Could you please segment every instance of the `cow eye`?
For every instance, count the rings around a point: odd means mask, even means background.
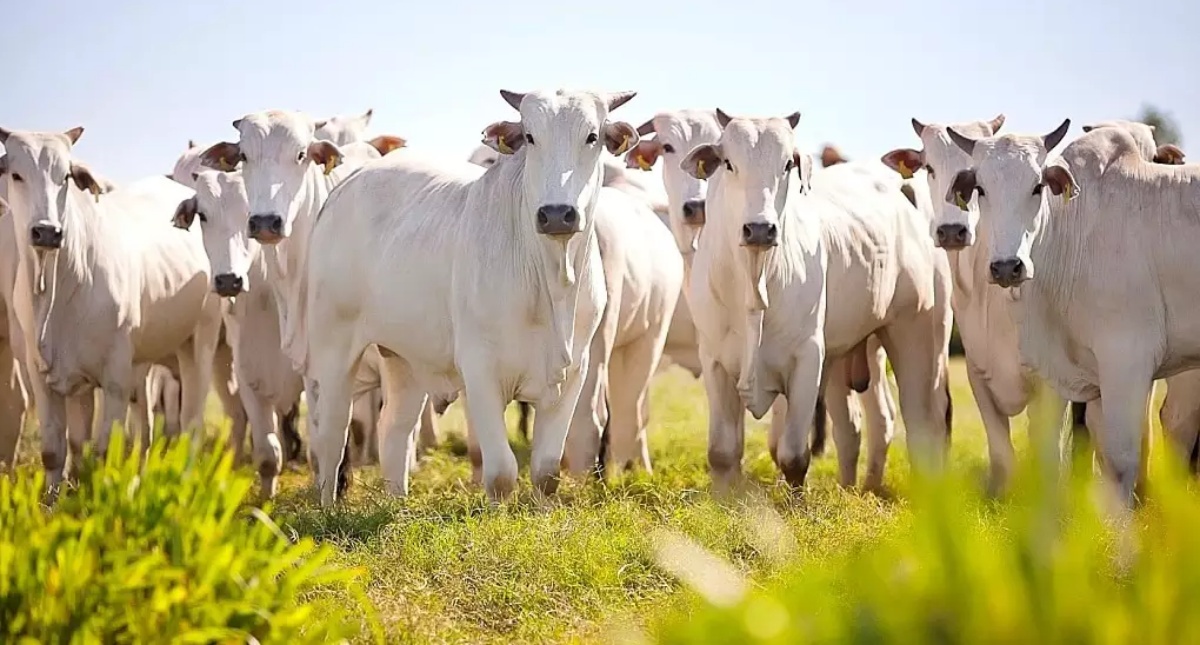
[[[926,165],[924,167],[928,173],[929,177],[935,177],[935,173],[934,169],[930,166]]]
[[[982,197],[986,195],[986,194],[982,186],[976,186],[976,190],[979,196]]]
[[[786,174],[794,167],[794,159],[788,159],[785,163],[783,173]]]
[[[199,220],[203,223],[207,223],[207,218],[204,213],[200,212],[197,212],[197,216]]]
[[[733,167],[730,161],[729,160],[725,160],[725,166],[728,171],[733,172]]]
[[[664,152],[668,154],[673,154],[675,151],[674,147],[670,144],[664,144],[663,147]]]
[[[23,177],[19,174],[15,172],[11,175],[14,181],[21,182],[23,181]]]
[[[305,160],[306,156],[306,151],[303,151],[303,150],[298,153],[297,158],[297,162],[302,162]]]
[[[534,143],[534,138],[532,134],[527,134],[525,135],[525,139],[528,144],[533,145]]]
[[[1034,187],[1032,193],[1035,196],[1041,195],[1045,184],[1038,182]]]
[[[597,134],[592,133],[587,136],[586,142],[589,144],[595,144],[598,140]]]

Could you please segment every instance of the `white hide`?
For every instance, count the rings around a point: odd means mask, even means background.
[[[43,451],[55,456],[45,462],[48,486],[55,487],[61,479],[61,458],[65,456],[65,398],[97,383],[104,392],[104,410],[97,440],[103,452],[114,422],[123,422],[135,387],[144,388],[148,366],[174,353],[181,366],[184,422],[188,428],[203,428],[204,397],[211,379],[212,357],[220,327],[219,303],[206,292],[210,272],[199,236],[174,229],[169,221],[175,205],[193,192],[161,175],[135,192],[114,189],[71,157],[71,145],[83,130],[73,130],[67,134],[3,133],[16,230],[31,230],[32,225],[62,227],[62,248],[55,250],[28,250],[36,263],[31,315],[35,332],[28,350],[43,379],[34,389],[43,437]],[[148,403],[143,389],[135,425],[145,442],[149,437]],[[80,190],[79,185],[95,189],[96,196]]]
[[[592,93],[560,91],[502,95],[521,114],[521,122],[498,122],[485,129],[485,140],[507,154],[485,171],[470,163],[435,163],[416,153],[401,151],[366,165],[331,196],[312,236],[324,253],[311,257],[308,303],[309,372],[321,384],[321,418],[329,414],[341,428],[349,407],[347,374],[369,343],[388,348],[383,360],[385,403],[380,452],[383,475],[393,493],[408,492],[407,454],[411,451],[412,432],[427,398],[425,392],[446,393],[463,390],[471,436],[472,462],[481,463],[483,485],[494,500],[508,495],[516,485],[516,461],[508,442],[502,410],[513,399],[532,402],[536,410],[531,467],[534,485],[547,492],[554,490],[568,429],[589,363],[589,346],[607,299],[594,229],[594,210],[601,183],[602,146],[617,154],[637,141],[632,125],[607,120],[609,111],[632,97],[632,93],[606,98]],[[556,238],[537,233],[538,210],[546,205],[572,207],[578,232]],[[318,457],[333,460],[345,436],[331,428]],[[328,505],[336,498],[332,478],[322,478],[322,501]]]
[[[728,487],[741,476],[745,408],[760,419],[780,393],[787,398],[786,421],[771,428],[770,451],[788,482],[802,485],[809,465],[808,431],[821,382],[842,375],[825,373],[828,362],[861,346],[873,332],[879,335],[895,369],[914,467],[939,467],[945,455],[947,398],[946,357],[950,326],[949,266],[928,239],[929,215],[915,207],[901,190],[901,180],[879,163],[849,162],[812,174],[811,188],[802,191],[812,161],[796,152],[792,132],[798,115],[785,119],[734,119],[729,121],[718,144],[695,148],[681,162],[687,172],[708,177],[706,196],[707,220],[693,261],[687,292],[697,328],[710,409],[709,462],[717,486]],[[835,432],[841,469],[852,481],[860,437]],[[777,230],[777,246],[743,246],[744,231],[769,229]],[[881,479],[886,437],[868,438],[878,466],[868,477]]]
[[[370,123],[373,113],[373,109],[368,109],[365,113],[358,115],[338,115],[316,122],[315,127],[314,138],[318,140],[328,140],[339,146],[343,146],[356,142],[366,140],[366,130]]]

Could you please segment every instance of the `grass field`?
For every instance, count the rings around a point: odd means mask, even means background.
[[[765,519],[754,503],[717,501],[709,495],[706,462],[706,404],[701,382],[672,367],[656,378],[652,397],[651,440],[654,474],[625,475],[606,486],[593,482],[566,482],[555,497],[541,500],[530,492],[526,472],[516,501],[492,508],[469,482],[461,407],[456,404],[441,420],[443,445],[421,464],[408,499],[393,498],[382,492],[376,469],[359,470],[349,502],[329,513],[316,507],[307,471],[288,473],[274,513],[285,531],[336,545],[338,564],[365,569],[366,590],[389,642],[633,642],[649,622],[686,602],[690,592],[654,560],[651,538],[665,529],[685,536],[732,563],[755,584],[767,583],[783,557],[791,564],[846,554],[884,535],[911,511],[905,499],[909,471],[902,429],[890,450],[886,484],[897,495],[894,501],[842,490],[836,484],[833,448],[813,465],[806,490],[795,494],[779,483],[765,447],[765,422],[750,422],[745,469],[761,490],[752,497],[774,508],[785,523],[779,539],[788,545],[785,554],[762,538]],[[952,465],[981,485],[986,468],[986,441],[960,358],[951,366],[954,409]],[[1015,422],[1014,439],[1020,454],[1026,445],[1024,419]],[[524,469],[529,453],[520,438],[512,439]],[[331,595],[319,601],[347,605],[351,599]],[[214,398],[209,410],[214,425],[222,424]],[[23,447],[26,461],[33,461],[33,440]],[[515,409],[510,409],[510,427],[515,427]]]

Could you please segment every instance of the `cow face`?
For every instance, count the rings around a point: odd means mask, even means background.
[[[204,246],[210,261],[213,277],[213,291],[223,297],[235,297],[250,289],[250,268],[260,249],[259,243],[249,237],[246,224],[249,206],[241,171],[227,172],[203,170],[193,175],[196,195],[180,203],[176,211],[174,221],[175,227],[189,229],[197,218],[200,222]]]
[[[681,162],[682,169],[695,178],[714,178],[709,187],[709,197],[714,197],[714,186],[718,186],[722,209],[721,220],[708,225],[728,228],[728,237],[735,239],[747,250],[748,273],[752,279],[758,308],[767,306],[764,277],[766,254],[779,244],[781,233],[780,215],[797,184],[803,192],[811,175],[811,158],[796,151],[793,132],[800,118],[798,112],[783,118],[754,119],[729,117],[718,109],[717,116],[724,128],[719,143],[699,146],[688,153]]]
[[[514,154],[519,150],[523,151],[522,192],[538,233],[562,240],[586,229],[585,217],[592,212],[602,180],[601,152],[604,147],[614,154],[622,154],[638,143],[639,135],[630,124],[608,119],[611,112],[633,98],[633,92],[604,95],[560,90],[556,92],[541,91],[524,94],[502,91],[503,99],[520,112],[521,122],[497,122],[485,128],[483,143],[502,154]]]
[[[973,195],[969,197],[964,210],[954,203],[943,203],[939,196],[947,194],[952,180],[962,171],[971,167],[971,158],[953,143],[948,132],[948,126],[969,137],[981,138],[994,135],[1002,126],[1005,120],[1004,115],[999,115],[990,121],[979,121],[952,125],[924,124],[914,118],[911,123],[923,145],[923,150],[897,149],[884,155],[882,161],[907,180],[924,168],[931,195],[938,196],[934,201],[934,215],[931,232],[935,245],[949,251],[961,249],[974,244],[979,217],[978,204]]]
[[[70,206],[81,204],[80,200],[91,199],[99,200],[101,195],[112,190],[112,184],[92,172],[86,165],[72,159],[72,148],[83,133],[83,128],[77,127],[62,133],[45,133],[11,132],[0,128],[0,143],[4,143],[7,153],[0,162],[0,173],[7,177],[9,198],[12,203],[17,230],[28,230],[30,244],[38,251],[56,250],[63,245],[65,227],[72,225],[69,214],[75,210]]]
[[[371,120],[373,113],[373,109],[368,109],[364,114],[353,116],[338,115],[315,123],[315,139],[320,140],[327,140],[339,146],[343,146],[366,139],[366,130]]]
[[[981,226],[987,239],[990,281],[1003,287],[1015,286],[1034,277],[1035,269],[1031,256],[1031,247],[1045,221],[1048,210],[1047,197],[1054,196],[1069,200],[1078,195],[1078,186],[1069,170],[1061,161],[1045,167],[1046,155],[1063,139],[1070,125],[1068,118],[1054,131],[1042,137],[1008,135],[978,139],[967,137],[949,127],[948,132],[955,145],[972,157],[973,167],[959,172],[952,181],[945,200],[963,209],[974,194],[978,200]]]
[[[202,155],[203,165],[217,170],[230,171],[242,163],[243,177],[250,208],[247,222],[248,234],[262,244],[276,244],[289,236],[296,218],[307,200],[311,199],[313,187],[322,180],[321,175],[330,173],[342,160],[342,151],[332,142],[314,139],[314,123],[303,114],[293,112],[272,111],[252,114],[232,122],[240,134],[239,143],[222,142],[211,146]]]
[[[667,195],[670,226],[680,251],[685,254],[694,253],[700,232],[706,220],[706,180],[687,173],[680,167],[680,162],[687,153],[698,146],[716,143],[720,138],[722,128],[712,110],[684,110],[659,114],[638,128],[639,136],[654,134],[654,138],[643,139],[626,154],[626,167],[649,171],[660,158],[664,160],[663,181]]]

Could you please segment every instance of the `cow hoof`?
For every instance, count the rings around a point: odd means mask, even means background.
[[[485,487],[489,499],[492,503],[497,504],[506,501],[512,497],[516,488],[516,478],[509,476],[499,476],[492,479]]]
[[[793,488],[800,488],[804,486],[805,481],[810,462],[810,458],[806,455],[797,455],[793,456],[780,458],[777,464],[786,482]]]

